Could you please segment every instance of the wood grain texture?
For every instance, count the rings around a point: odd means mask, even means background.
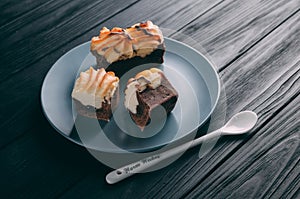
[[[109,27],[120,26],[126,27],[131,25],[139,21],[151,20],[162,28],[170,29],[176,31],[183,28],[184,26],[215,7],[220,4],[224,3],[224,0],[189,0],[183,1],[171,0],[162,2],[158,0],[142,0],[109,20],[97,28],[101,28],[102,25]]]
[[[78,1],[50,1],[34,9],[27,13],[23,16],[15,19],[12,22],[5,25],[0,28],[2,37],[6,38],[1,45],[1,50],[10,47],[19,46],[16,44],[22,44],[22,40],[26,39],[26,38],[30,39],[30,36],[34,35],[42,30],[47,31],[52,28],[53,28],[52,24],[56,24],[55,25],[61,21],[61,19],[67,19],[73,15],[71,14],[75,14],[79,10],[78,6],[82,3]],[[86,5],[89,5],[90,2],[86,2],[88,3],[81,8],[84,9]],[[42,23],[46,21],[48,23]],[[22,48],[27,47],[26,45]]]
[[[11,108],[8,114],[1,114],[0,117],[1,123],[0,128],[7,129],[6,133],[1,135],[0,144],[0,148],[4,145],[23,133],[24,133],[36,124],[33,119],[37,113],[36,110],[40,109],[39,95],[43,79],[51,66],[61,56],[65,53],[65,48],[54,52],[54,54],[44,55],[44,59],[41,60],[34,65],[29,64],[35,59],[35,56],[39,57],[43,56],[37,52],[35,53],[25,46],[21,48],[26,53],[21,58],[17,59],[11,58],[12,62],[5,67],[6,69],[2,68],[1,72],[5,73],[4,70],[9,70],[17,75],[13,78],[11,77],[6,81],[1,83],[0,90],[4,96],[0,100],[5,103],[0,103],[0,109],[2,113],[9,107]],[[42,25],[36,24],[39,33],[35,32],[39,35],[48,35],[48,37],[33,43],[32,48],[37,48],[42,41],[47,48],[47,51],[53,51],[53,46],[60,45],[59,41],[61,32],[68,27],[72,31],[76,31],[76,29],[72,29],[71,25],[75,23],[72,21],[76,18],[80,18],[84,10],[80,10],[82,2],[76,1],[72,1],[71,5],[59,8],[56,17],[49,18],[49,15],[53,16],[53,13],[48,13],[43,20],[49,19],[49,24],[43,22]],[[110,9],[99,13],[91,22],[95,20],[99,21],[99,17],[103,20],[111,16],[128,5],[124,3],[118,5],[121,6],[107,7]],[[7,62],[10,58],[5,57],[6,61],[2,60],[2,56],[6,56],[5,53],[11,53],[15,50],[8,50],[16,48],[9,43],[7,43],[7,52],[1,44],[3,54],[1,54],[1,61]],[[47,10],[46,8],[40,12],[35,15],[44,15]],[[55,42],[48,38],[53,36],[50,34],[56,34]],[[107,4],[100,3],[96,6],[93,4],[98,9]],[[84,24],[88,27],[92,25],[86,21],[85,23],[81,22],[80,25]],[[30,34],[30,28],[26,32],[21,33],[25,35]],[[70,13],[74,13],[76,17],[69,18]],[[37,39],[38,37],[31,36],[30,39]],[[17,126],[12,125],[16,122],[20,124]],[[10,64],[14,64],[17,68],[13,68]],[[69,46],[65,47],[70,49],[75,46]],[[65,19],[59,23],[56,21],[63,19]],[[23,72],[19,71],[23,69],[27,69]],[[25,43],[31,42],[26,39]],[[22,62],[17,65],[16,66],[17,62]],[[50,27],[42,31],[46,27]],[[31,98],[28,100],[28,95]],[[58,7],[54,6],[56,10]],[[27,53],[34,53],[32,54],[26,54]],[[98,12],[95,9],[94,12]],[[7,89],[9,86],[10,90]],[[21,38],[18,37],[17,40]]]
[[[240,110],[247,109],[256,111],[260,117],[258,125],[255,129],[254,132],[263,126],[283,108],[294,98],[299,95],[299,79],[300,73],[299,69],[300,51],[298,38],[300,25],[299,22],[300,15],[299,13],[276,30],[258,44],[255,49],[247,53],[223,71],[220,75],[225,83],[228,102],[228,110],[227,112],[229,117]],[[189,172],[183,175],[175,175],[170,179],[171,183],[161,182],[167,184],[163,189],[160,185],[152,189],[158,193],[151,193],[161,197],[177,198],[188,193],[193,189],[201,186],[204,180],[211,175],[210,171],[213,171],[221,166],[224,161],[238,150],[251,136],[244,140],[237,140],[233,143],[228,139],[223,139],[228,141],[218,146],[208,155],[202,159],[197,161],[191,158]],[[286,29],[290,29],[287,33]],[[243,88],[240,87],[243,83]]]
[[[143,1],[133,5],[122,12],[93,28],[83,35],[69,42],[65,46],[61,46],[58,50],[52,52],[53,48],[52,47],[55,43],[55,46],[60,45],[60,42],[52,43],[54,41],[47,41],[44,47],[51,51],[51,53],[46,55],[35,63],[31,65],[30,64],[22,70],[23,66],[21,68],[17,67],[15,76],[12,76],[0,85],[0,91],[4,96],[1,100],[7,102],[0,104],[0,110],[4,110],[8,105],[12,110],[10,115],[0,115],[0,121],[6,121],[0,124],[0,128],[8,129],[4,135],[0,135],[2,139],[0,139],[0,147],[8,143],[28,130],[35,124],[31,118],[36,114],[31,107],[39,108],[39,94],[43,79],[52,64],[61,56],[69,50],[78,45],[84,42],[89,41],[92,36],[98,33],[102,26],[114,27],[118,25],[117,21],[119,21],[120,26],[124,26],[131,25],[136,22],[151,17],[153,12],[161,7],[159,1],[154,2],[147,0],[148,1]],[[176,4],[177,1],[173,0],[166,8],[166,13],[178,13],[177,17],[184,15],[178,10],[183,10],[186,14],[186,10],[190,10],[190,14],[196,15],[199,11],[198,6],[191,10],[191,6],[185,6],[185,4]],[[201,5],[201,10],[205,12],[213,6],[207,1],[190,0],[185,3]],[[126,24],[120,24],[123,22],[126,15],[130,15],[130,23]],[[182,26],[190,21],[187,16],[181,19]],[[19,59],[23,64],[27,63],[23,59],[27,60],[27,62],[31,62],[33,60],[25,57]],[[13,123],[20,120],[24,121],[16,127],[10,128]],[[101,13],[98,18],[105,18],[107,13],[113,11],[111,10]],[[163,10],[159,10],[158,15],[159,14],[158,18],[165,19]],[[93,26],[89,23],[83,25],[83,27],[77,27],[83,29],[87,27],[90,28]],[[63,25],[55,30],[58,34],[64,26]],[[138,12],[140,7],[144,8],[144,12]],[[8,85],[14,92],[7,90]],[[32,96],[31,100],[26,100],[28,96]],[[45,30],[42,34],[49,34]],[[15,84],[15,82],[22,82],[22,84]],[[141,13],[136,16],[132,13]],[[18,104],[22,104],[21,108],[16,105]],[[146,14],[145,8],[149,9]],[[146,18],[139,19],[144,15]],[[163,26],[167,26],[167,24],[162,24]],[[178,22],[176,26],[180,26]],[[58,35],[56,40],[60,38]],[[101,3],[99,6],[103,6]],[[76,18],[72,18],[74,21]]]
[[[273,190],[272,195],[270,193],[269,195],[274,198],[281,198],[279,197],[286,198],[299,198],[300,182],[299,184],[300,178],[300,164],[299,166],[300,161],[298,161],[295,166],[295,168],[291,169],[288,173],[284,180],[283,180],[279,183],[277,183],[278,185],[275,190],[273,187],[272,192]]]
[[[299,107],[300,99],[299,95],[275,117],[268,122],[273,126],[266,125],[261,129],[249,140],[240,148],[238,152],[231,156],[222,166],[203,181],[202,186],[198,186],[191,194],[187,195],[192,198],[267,198],[273,197],[276,198],[290,198],[296,190],[288,185],[299,185],[300,181],[299,177],[299,166],[297,166],[300,160],[300,122],[295,122],[300,116]],[[274,195],[277,189],[281,184],[285,184],[285,197],[282,195]],[[286,179],[289,174],[294,172],[298,174],[292,177],[293,183],[286,184]]]
[[[0,105],[1,110],[5,110],[8,106],[15,111],[10,111],[11,115],[1,115],[1,121],[5,121],[0,128],[6,129],[5,134],[1,134],[1,145],[3,158],[8,157],[14,148],[18,150],[15,154],[12,162],[2,165],[4,170],[8,171],[5,176],[12,179],[5,183],[10,183],[10,189],[3,190],[4,196],[12,196],[17,193],[15,196],[20,196],[34,198],[46,197],[42,193],[46,193],[50,186],[54,190],[49,193],[48,197],[55,197],[60,195],[66,191],[69,187],[76,185],[81,178],[86,179],[84,176],[89,175],[95,176],[96,185],[100,179],[99,185],[107,186],[103,178],[107,172],[99,167],[99,162],[85,160],[80,160],[84,156],[90,156],[84,149],[79,149],[68,141],[55,132],[41,115],[41,111],[39,101],[39,92],[42,81],[47,71],[56,60],[64,53],[68,50],[81,43],[90,39],[91,35],[99,30],[93,30],[90,35],[87,35],[83,38],[78,38],[59,49],[59,50],[49,54],[29,67],[22,71],[18,71],[14,76],[1,84],[1,89],[3,97],[1,101],[5,102]],[[53,167],[51,172],[47,173],[43,168],[49,168],[51,164]],[[23,181],[18,181],[18,177],[24,173]],[[97,191],[99,195],[104,191],[103,187]],[[35,163],[35,162],[44,158],[48,160]],[[79,157],[79,160],[83,163],[78,163],[75,157]],[[114,189],[111,188],[111,194],[115,195]],[[101,171],[98,179],[95,174]],[[56,157],[59,152],[63,151],[57,158],[50,159]],[[44,186],[39,190],[34,189],[40,186]],[[11,90],[5,89],[8,84]],[[64,151],[64,146],[70,150]],[[24,186],[30,181],[30,186]],[[22,84],[15,84],[15,82],[22,82]],[[38,150],[42,146],[46,149]],[[57,184],[55,177],[60,181]],[[3,162],[7,162],[7,159],[3,159]],[[73,168],[72,164],[78,164]],[[29,101],[27,96],[31,96]],[[18,108],[17,104],[22,104]],[[24,154],[32,154],[29,156]],[[122,195],[121,191],[118,195]],[[47,154],[43,151],[46,150]],[[51,150],[55,147],[55,150]],[[18,123],[18,125],[13,124]]]
[[[37,125],[22,136],[22,139],[17,140],[11,145],[6,146],[4,149],[0,150],[0,167],[2,179],[0,181],[0,193],[2,198],[56,198],[63,194],[67,189],[83,179],[90,172],[96,173],[99,171],[104,173],[108,172],[108,168],[103,165],[98,163],[86,150],[70,142],[66,142],[62,136],[53,131],[53,129],[44,119],[41,112],[39,112],[39,119],[35,117]]]
[[[5,89],[7,85],[14,85],[13,88],[16,92],[5,95],[9,98],[3,100],[16,104],[19,102],[13,101],[9,101],[8,99],[14,96],[23,96],[24,94],[23,87],[28,87],[31,89],[27,92],[33,92],[32,87],[36,86],[34,94],[36,94],[37,90],[41,83],[41,74],[45,74],[46,70],[53,64],[54,60],[58,58],[61,54],[72,47],[70,46],[76,46],[84,41],[88,41],[92,35],[100,29],[102,25],[116,24],[118,20],[119,21],[124,21],[124,16],[129,15],[131,20],[129,24],[131,24],[135,21],[139,20],[140,15],[144,15],[146,17],[150,17],[155,10],[158,10],[157,14],[159,14],[157,18],[163,19],[164,23],[161,24],[162,26],[169,27],[168,25],[174,24],[174,27],[170,26],[170,28],[181,27],[190,22],[188,20],[184,21],[183,19],[189,19],[188,16],[182,17],[182,13],[178,10],[184,10],[187,14],[186,10],[189,9],[188,14],[192,14],[192,16],[197,14],[201,16],[206,12],[212,8],[213,8],[216,3],[212,5],[205,1],[200,1],[196,6],[184,6],[184,4],[176,4],[172,7],[173,4],[168,4],[166,12],[169,13],[173,12],[178,14],[176,18],[181,19],[182,25],[179,25],[179,19],[177,24],[171,23],[169,24],[167,23],[163,10],[159,10],[160,7],[164,8],[166,7],[160,6],[159,1],[153,3],[149,1],[142,2],[132,6],[132,10],[130,7],[123,12],[110,19],[105,23],[100,25],[93,29],[83,36],[69,43],[65,46],[63,46],[58,50],[54,52],[50,55],[47,55],[46,57],[33,66],[29,65],[23,73],[18,71],[25,66],[26,66],[26,62],[34,60],[34,57],[31,56],[32,59],[28,59],[26,55],[24,58],[19,60],[22,62],[22,66],[17,65],[17,69],[14,71],[10,66],[8,68],[18,74],[16,78],[12,78],[3,84],[3,89]],[[26,112],[26,107],[30,107],[32,101],[26,101],[21,98],[15,99],[26,103],[22,107],[22,109],[14,111],[11,119],[7,118],[5,123],[2,127],[6,127],[16,120],[19,120],[15,117],[21,117],[20,112]],[[44,45],[50,50],[52,50],[53,41],[49,41]],[[138,12],[142,6],[149,7],[148,13],[143,9],[144,12]],[[13,137],[14,133],[9,133],[6,135],[8,138]],[[32,79],[36,78],[35,80],[40,82],[37,84],[33,84]],[[19,82],[22,81],[23,83],[22,85],[18,84],[13,84],[13,82]],[[140,13],[142,14],[136,16],[131,13]],[[186,2],[192,5],[197,2]],[[53,60],[48,57],[47,56],[54,56]],[[60,34],[60,29],[57,29],[56,32]],[[198,7],[201,7],[202,12],[200,12]],[[155,5],[151,10],[151,5]],[[43,34],[48,34],[46,30]],[[32,76],[32,75],[37,73],[37,76]],[[101,13],[105,15],[106,11]],[[48,65],[45,68],[45,62]],[[38,56],[42,56],[38,52]],[[3,142],[7,141],[3,138]],[[74,20],[77,18],[71,18]],[[52,21],[48,22],[52,24]],[[91,25],[88,22],[87,25]],[[63,25],[58,27],[64,27]],[[30,50],[28,53],[32,53]],[[24,122],[23,124],[29,124]],[[195,9],[190,9],[192,7]],[[22,60],[25,59],[26,61]]]
[[[258,130],[263,126],[270,128],[270,120],[297,96],[299,95],[299,51],[297,38],[299,37],[299,13],[258,43],[253,51],[247,53],[227,68],[221,74],[222,78],[226,86],[228,101],[228,117],[239,110],[246,109],[254,110],[258,112],[260,117],[259,123],[253,132],[259,134]],[[206,185],[202,181],[211,176],[213,171],[218,172],[217,168],[219,168],[228,157],[239,152],[241,147],[249,140],[254,139],[254,143],[257,143],[257,139],[250,136],[244,139],[223,138],[213,151],[207,156],[200,160],[198,159],[196,150],[183,157],[184,161],[179,161],[160,171],[152,173],[150,178],[146,175],[140,175],[114,186],[117,190],[126,193],[123,197],[128,198],[133,196],[142,197],[147,193],[146,198],[179,198],[188,194],[192,190],[197,190]],[[250,198],[257,187],[255,184],[258,180],[255,178],[239,190],[244,193],[241,197],[246,195]],[[71,195],[79,190],[84,189],[82,186],[90,183],[87,180],[76,186],[66,194]],[[275,152],[279,154],[286,152],[284,145],[280,145]],[[282,173],[289,172],[287,168],[283,170],[284,164],[278,166]],[[134,193],[130,192],[124,192],[131,187],[136,187]],[[291,144],[295,151],[294,138]],[[291,157],[287,156],[285,161],[290,161]],[[99,194],[100,191],[93,191],[90,193]],[[240,87],[243,85],[247,88],[245,90]],[[96,182],[90,179],[92,184]],[[287,29],[291,30],[288,32],[284,31]],[[292,170],[291,173],[298,173]],[[292,189],[294,194],[296,189]],[[295,175],[290,177],[294,179]],[[221,174],[226,171],[222,170]],[[295,153],[292,157],[296,157]],[[210,188],[213,190],[214,186]]]
[[[190,167],[188,161],[193,155],[196,160],[197,156],[197,149],[191,150],[181,157],[174,163],[167,167],[160,170],[156,171],[150,173],[138,174],[130,179],[117,183],[119,184],[111,185],[107,184],[104,179],[107,173],[97,172],[96,174],[91,172],[81,181],[64,193],[61,197],[66,199],[71,197],[74,198],[80,198],[84,197],[89,192],[89,198],[97,198],[101,197],[106,198],[129,198],[127,199],[136,198],[147,198],[154,197],[154,190],[150,190],[153,185],[163,186],[162,182],[167,182],[176,172],[179,176],[183,172],[181,168],[184,164],[186,167]]]
[[[17,0],[2,0],[0,3],[1,10],[0,17],[0,27],[5,25],[8,23],[12,24],[17,18],[21,18],[24,15],[37,9],[45,4],[49,5],[54,2],[53,1],[40,0],[42,1],[30,0],[19,1]]]
[[[30,16],[31,23],[28,24],[21,22],[22,27],[15,32],[15,26],[12,31],[6,32],[4,28],[0,36],[6,38],[1,44],[0,48],[1,54],[1,65],[8,65],[7,69],[2,69],[0,72],[1,77],[0,82],[8,78],[10,75],[15,74],[44,57],[49,53],[54,51],[76,38],[82,35],[100,22],[103,22],[123,9],[138,1],[139,0],[134,0],[122,1],[116,5],[111,3],[111,1],[101,1],[93,3],[92,0],[87,1],[83,4],[82,0],[77,0],[63,6],[59,6],[55,7],[53,12],[49,11],[48,7],[40,10],[40,13],[35,13],[36,19]]]
[[[254,1],[248,2],[244,0],[236,1],[229,0],[221,1],[195,0],[179,1],[171,0],[167,2],[145,0],[124,2],[113,4],[109,1],[88,2],[83,5],[77,1],[52,1],[48,7],[39,6],[35,8],[39,12],[32,12],[32,25],[25,12],[24,17],[16,18],[15,23],[7,25],[7,32],[1,30],[0,34],[9,36],[8,41],[1,42],[1,65],[7,64],[8,68],[1,68],[0,89],[1,97],[0,111],[10,109],[0,116],[0,128],[6,130],[1,133],[0,146],[0,170],[6,179],[0,181],[0,186],[9,188],[0,190],[2,196],[30,198],[100,198],[148,198],[211,197],[222,198],[226,196],[234,198],[241,197],[252,197],[295,198],[299,197],[299,121],[299,98],[300,56],[299,41],[300,35],[299,12],[295,13],[299,8],[299,1]],[[53,63],[63,54],[77,45],[89,40],[103,26],[128,25],[144,19],[151,19],[164,27],[178,30],[182,29],[184,33],[194,37],[206,48],[222,71],[220,75],[225,84],[228,98],[228,118],[235,112],[245,109],[255,110],[260,116],[259,123],[251,135],[240,138],[222,138],[211,152],[200,160],[198,156],[199,147],[189,151],[176,162],[165,168],[151,173],[137,175],[116,185],[111,186],[105,183],[104,178],[109,169],[95,160],[83,149],[69,142],[53,130],[42,115],[39,100],[39,92],[43,78]],[[237,174],[233,172],[234,167],[229,160],[235,160],[239,169]],[[14,50],[22,55],[15,60],[12,54]],[[66,33],[61,40],[57,39],[62,33]],[[29,46],[18,46],[9,44],[25,44]],[[11,38],[9,34],[14,34],[18,38]],[[20,43],[23,37],[29,39]],[[30,35],[33,26],[36,30]],[[179,35],[175,35],[178,39],[183,40]],[[97,17],[104,19],[99,22]],[[3,59],[4,55],[11,57]],[[16,32],[20,28],[23,32]]]
[[[230,63],[238,57],[271,32],[292,14],[300,9],[300,2],[297,0],[287,1],[283,0],[275,1],[267,0],[269,1],[253,0],[254,1],[240,0],[238,1],[233,0],[229,1],[226,1],[195,20],[182,29],[183,33],[192,37],[199,42],[211,57],[212,61],[216,64],[219,69],[222,68]],[[176,38],[180,40],[184,40],[180,34]]]
[[[192,20],[189,16],[201,13],[214,6],[214,2],[218,2],[220,0],[208,1],[200,1],[190,0],[184,3],[181,1],[170,1],[166,4],[159,1],[153,1],[145,0],[133,7],[128,9],[119,16],[109,19],[114,13],[111,11],[117,7],[109,1],[103,1],[92,3],[93,1],[87,1],[82,5],[82,0],[70,1],[68,4],[62,5],[62,1],[55,1],[58,3],[52,3],[51,7],[46,6],[36,11],[36,15],[29,15],[20,19],[8,27],[0,28],[0,36],[6,38],[0,46],[1,58],[1,65],[8,65],[9,71],[4,69],[0,71],[0,83],[10,76],[29,66],[45,56],[49,53],[64,45],[66,45],[71,41],[85,34],[88,42],[92,36],[96,35],[103,26],[113,27],[118,26],[125,27],[133,24],[139,21],[150,19],[158,22],[163,19],[165,23],[170,24],[170,28],[177,28],[175,30]],[[173,17],[177,15],[176,19],[181,19],[170,22],[166,22],[169,13],[172,13]],[[120,8],[139,1],[130,1],[123,2],[118,4]],[[13,46],[18,46],[18,48],[10,48]],[[197,9],[192,9],[195,5]],[[30,35],[36,35],[31,38]],[[105,22],[108,18],[109,21]]]

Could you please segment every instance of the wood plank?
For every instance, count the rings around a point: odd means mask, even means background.
[[[52,1],[42,0],[38,1],[34,0],[25,0],[21,1],[17,0],[2,0],[0,3],[1,10],[0,17],[0,27],[6,24],[7,23],[14,23],[12,22],[16,20],[15,19],[29,12],[37,9],[37,8],[46,4],[52,3],[53,0]]]
[[[59,22],[58,20],[62,18],[68,17],[67,13],[71,14],[70,11],[74,12],[78,11],[78,7],[80,4],[80,0],[72,1],[68,0],[66,1],[50,1],[27,13],[24,16],[17,18],[10,23],[4,25],[0,27],[1,37],[6,38],[1,45],[0,50],[13,48],[12,50],[18,46],[20,46],[16,44],[22,43],[23,40],[27,38],[28,39],[33,35],[41,30],[47,31],[52,28],[52,24]],[[52,16],[54,12],[56,15]],[[87,5],[89,5],[87,1]]]
[[[226,1],[195,20],[182,29],[183,35],[174,36],[180,40],[185,40],[184,35],[189,35],[197,41],[200,42],[196,45],[201,45],[206,52],[210,55],[212,60],[216,65],[220,69],[232,62],[237,57],[241,55],[263,38],[271,32],[293,13],[299,10],[300,6],[300,1],[296,0],[287,1],[283,0],[273,1],[271,0],[267,1],[255,0],[251,1],[243,0],[238,1],[230,0],[231,1]]]
[[[119,26],[124,27],[130,26],[138,21],[142,21],[151,20],[162,28],[171,29],[176,31],[182,28],[187,24],[199,17],[220,4],[224,3],[224,0],[210,0],[212,1],[204,0],[191,0],[181,1],[171,0],[163,2],[158,0],[142,0],[125,11],[120,13],[114,17],[97,27],[100,29],[102,25],[109,27]]]
[[[299,166],[300,161],[298,161],[293,169],[291,169],[285,179],[280,182],[276,188],[276,189],[273,188],[267,196],[269,197],[269,196],[274,198],[299,198],[300,182],[300,164]],[[298,197],[297,196],[298,193]]]
[[[300,13],[297,14],[260,42],[253,51],[247,53],[227,68],[220,75],[225,83],[228,102],[228,117],[241,110],[248,109],[256,111],[260,118],[259,122],[253,133],[243,140],[235,140],[235,142],[225,138],[219,141],[225,141],[219,145],[209,154],[199,161],[192,158],[189,160],[191,167],[185,169],[189,170],[188,174],[172,176],[167,185],[162,188],[161,184],[167,183],[163,181],[153,189],[157,191],[151,194],[157,194],[158,197],[180,197],[187,194],[194,189],[202,189],[201,186],[206,187],[204,181],[210,176],[213,171],[221,166],[229,157],[237,152],[254,135],[259,136],[261,131],[257,132],[262,126],[267,125],[270,119],[276,115],[300,93],[299,82],[300,72],[299,68],[300,60],[300,51],[298,38],[300,25],[299,21],[300,17]],[[261,93],[252,91],[261,89]]]

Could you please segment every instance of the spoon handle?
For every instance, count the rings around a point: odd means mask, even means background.
[[[116,183],[126,178],[131,176],[136,173],[139,173],[153,166],[166,159],[183,152],[190,148],[196,146],[205,141],[221,135],[222,132],[219,130],[215,130],[217,131],[212,132],[197,139],[193,140],[181,145],[167,151],[154,155],[148,157],[141,160],[122,167],[107,174],[106,179],[107,183],[112,184]]]

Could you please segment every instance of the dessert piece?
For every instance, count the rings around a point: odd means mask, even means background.
[[[101,30],[99,36],[92,38],[90,48],[91,52],[96,58],[98,67],[105,67],[107,71],[113,71],[116,75],[120,77],[126,72],[136,66],[148,63],[157,63],[157,65],[163,63],[163,57],[165,50],[164,39],[161,30],[155,25],[150,21],[143,23],[138,23],[132,26],[125,29],[120,28],[116,27],[110,30],[105,27]]]
[[[100,120],[109,121],[113,111],[116,107],[118,103],[119,97],[119,78],[115,76],[114,72],[106,72],[103,68],[96,70],[91,67],[87,71],[81,72],[80,77],[76,80],[74,88],[73,87],[72,97],[74,100],[77,112],[81,115],[88,117],[95,118]]]
[[[149,123],[151,119],[150,117],[151,113],[154,109],[160,105],[164,108],[168,115],[174,108],[178,98],[178,93],[170,83],[161,70],[155,68],[151,68],[151,69],[143,71],[139,73],[133,78],[129,79],[125,92],[125,106],[128,110],[132,118],[137,125],[143,130],[145,126]]]

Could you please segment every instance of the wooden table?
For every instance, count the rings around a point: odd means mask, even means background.
[[[1,66],[0,84],[1,102],[1,133],[0,144],[1,198],[182,198],[300,198],[300,139],[299,135],[300,101],[300,0],[294,0],[167,0],[156,0],[96,1],[90,0],[2,0],[0,4]],[[183,40],[182,35],[187,35],[197,41],[208,53],[216,65],[226,93],[227,101],[226,120],[235,113],[246,109],[255,111],[259,117],[258,123],[252,132],[241,139],[222,138],[209,153],[200,159],[198,155],[199,148],[187,151],[181,158],[167,167],[151,173],[139,174],[115,185],[108,185],[105,181],[105,175],[112,170],[92,157],[86,149],[70,142],[54,130],[43,115],[40,102],[40,91],[43,80],[48,71],[58,58],[74,47],[89,40],[104,26],[111,27],[118,26],[125,27],[144,20],[151,20],[161,27],[173,30],[172,37]]]

